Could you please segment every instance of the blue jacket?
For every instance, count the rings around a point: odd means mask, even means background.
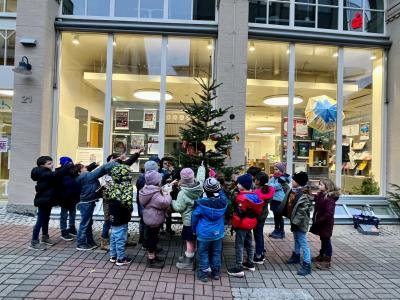
[[[114,166],[118,165],[118,162],[114,161],[109,163],[105,164],[90,172],[83,173],[76,178],[75,180],[81,185],[80,202],[90,202],[95,201],[102,196],[97,192],[100,187],[99,178],[107,174]]]
[[[196,201],[196,206],[192,214],[192,224],[193,230],[197,235],[197,240],[202,241],[214,241],[220,239],[224,237],[224,216],[227,206],[227,200],[223,193],[220,193],[220,196],[217,198],[201,198]]]
[[[284,174],[283,176],[277,177],[272,176],[267,184],[275,189],[275,193],[273,197],[273,200],[278,201],[283,201],[287,190],[291,189],[289,185],[291,181],[289,174]]]

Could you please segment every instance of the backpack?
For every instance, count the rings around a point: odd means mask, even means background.
[[[232,218],[232,227],[238,229],[251,230],[255,228],[257,224],[257,217],[262,214],[264,203],[264,201],[259,198],[254,192],[249,192],[247,193],[239,193],[236,198],[235,202],[236,208]]]

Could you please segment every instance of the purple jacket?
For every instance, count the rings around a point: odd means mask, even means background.
[[[160,187],[152,185],[145,185],[139,192],[139,200],[143,208],[143,217],[144,223],[148,226],[153,227],[157,227],[161,225],[165,220],[167,213],[167,211],[171,204],[172,199],[170,195],[163,195],[160,191]]]

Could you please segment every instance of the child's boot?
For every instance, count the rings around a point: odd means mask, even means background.
[[[101,239],[100,249],[102,250],[109,251],[109,247],[108,240],[106,239]]]
[[[303,263],[302,267],[298,270],[297,274],[301,276],[305,276],[311,274],[311,263],[309,263],[303,262]]]
[[[311,261],[314,262],[322,262],[323,260],[323,255],[324,257],[323,252],[321,249],[320,252],[318,256],[314,257],[313,257]]]
[[[316,262],[316,267],[321,270],[329,270],[331,267],[331,257],[329,256],[324,256],[322,261],[317,263]]]
[[[296,264],[300,263],[300,254],[296,254],[295,252],[292,252],[292,255],[287,262],[287,264]]]
[[[185,254],[182,260],[177,262],[176,265],[177,268],[179,269],[194,270],[194,255],[191,257],[186,256],[186,254]]]

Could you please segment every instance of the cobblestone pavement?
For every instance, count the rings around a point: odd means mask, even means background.
[[[220,280],[201,283],[195,279],[193,272],[179,270],[174,266],[177,259],[183,252],[183,247],[179,237],[168,238],[164,236],[160,242],[167,256],[166,265],[163,270],[158,270],[146,268],[146,254],[139,246],[127,247],[127,252],[134,260],[130,266],[118,267],[108,262],[108,255],[104,251],[84,252],[75,251],[74,242],[66,242],[60,239],[57,220],[52,220],[50,234],[58,243],[44,252],[27,250],[34,218],[11,214],[6,214],[4,206],[0,206],[0,299],[177,299],[305,299],[400,299],[400,226],[382,226],[382,236],[364,236],[355,231],[351,226],[336,226],[333,240],[334,250],[333,268],[329,271],[314,271],[309,277],[296,276],[297,266],[289,266],[284,263],[291,252],[293,240],[289,232],[284,240],[271,240],[266,236],[267,260],[264,265],[258,265],[255,272],[246,274],[246,278],[229,278],[225,270],[234,260],[234,241],[230,235],[225,238],[223,256],[223,272]],[[309,234],[313,253],[317,253],[320,240]],[[132,225],[131,238],[136,239],[136,225]],[[95,222],[97,236],[102,223]]]

